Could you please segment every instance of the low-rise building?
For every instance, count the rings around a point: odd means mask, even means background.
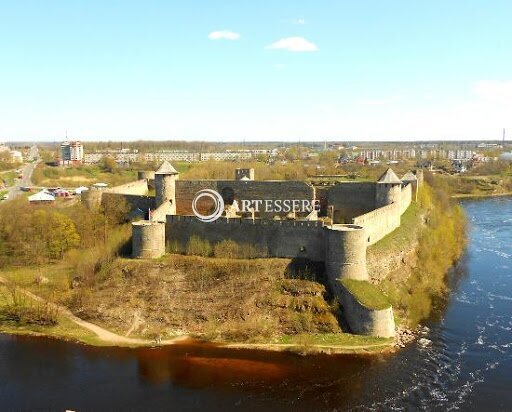
[[[12,150],[11,152],[10,150],[11,160],[12,162],[19,163],[23,162],[23,157],[21,152],[16,150]]]

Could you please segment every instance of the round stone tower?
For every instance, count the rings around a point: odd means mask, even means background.
[[[138,180],[146,180],[149,189],[155,189],[155,171],[138,171]]]
[[[149,180],[151,180],[155,178],[155,171],[139,171],[137,172],[138,176],[139,181],[140,180],[144,179]]]
[[[393,203],[398,203],[401,199],[401,188],[402,182],[396,175],[391,168],[388,168],[386,172],[380,177],[376,184],[376,209]]]
[[[90,187],[89,190],[85,190],[81,192],[81,201],[85,203],[86,207],[90,210],[94,210],[99,208],[101,206],[103,189],[92,187]]]
[[[326,252],[325,261],[327,277],[333,291],[339,290],[339,284],[338,280],[347,279],[368,280],[368,276],[366,264],[366,249],[367,241],[365,229],[361,226],[350,224],[339,224],[326,228]]]
[[[157,258],[163,256],[165,253],[165,223],[143,220],[132,223],[132,258]]]
[[[166,202],[170,202],[171,205],[168,214],[176,215],[176,181],[180,175],[173,166],[169,162],[165,161],[155,173],[155,202],[157,208]]]

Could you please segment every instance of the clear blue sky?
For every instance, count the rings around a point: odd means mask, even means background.
[[[172,139],[247,140],[402,139],[499,139],[502,127],[512,127],[512,0],[346,1],[260,1],[139,1],[50,1],[0,0],[0,140],[61,139],[67,129],[70,136],[81,139]]]

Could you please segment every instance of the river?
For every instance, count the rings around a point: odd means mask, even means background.
[[[16,337],[0,335],[0,410],[162,410],[284,410],[297,411],[336,410],[512,410],[512,404],[512,253],[512,197],[463,201],[470,222],[469,243],[466,253],[447,279],[451,292],[448,297],[438,299],[431,317],[422,323],[420,338],[406,348],[392,355],[366,356],[301,356],[288,353],[270,353],[242,350],[227,350],[213,346],[191,343],[160,349],[121,349],[89,347],[45,338]]]

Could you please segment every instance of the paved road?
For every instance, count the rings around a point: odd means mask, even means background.
[[[24,193],[18,189],[22,186],[31,186],[31,177],[35,167],[38,161],[40,160],[37,146],[32,146],[29,150],[28,158],[34,162],[32,163],[28,163],[21,167],[22,173],[22,179],[15,178],[13,186],[8,189],[7,198],[9,200],[14,199],[22,193]]]

